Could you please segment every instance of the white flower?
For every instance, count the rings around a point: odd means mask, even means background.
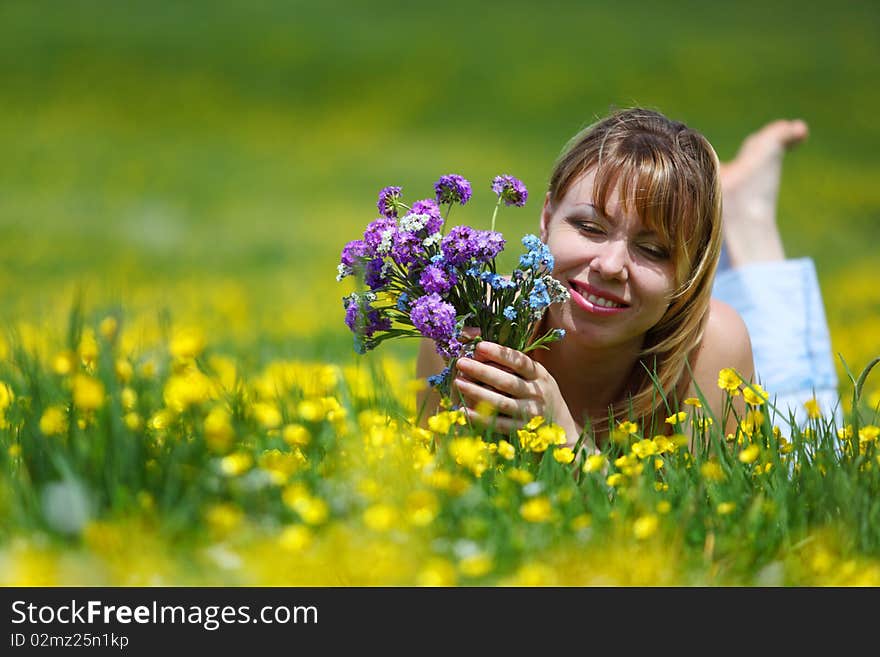
[[[399,223],[401,229],[407,231],[415,233],[424,228],[430,218],[430,215],[424,214],[408,214],[400,218]]]
[[[391,249],[394,230],[389,228],[381,232],[381,240],[376,249],[377,254],[383,255],[389,253]]]
[[[422,241],[423,246],[427,247],[436,244],[440,243],[442,239],[442,234],[438,231],[433,234]]]

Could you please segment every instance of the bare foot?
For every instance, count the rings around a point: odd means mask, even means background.
[[[731,266],[735,267],[752,262],[779,260],[784,259],[784,251],[776,223],[776,210],[783,156],[786,150],[803,141],[808,136],[808,128],[805,122],[798,120],[778,120],[768,124],[745,139],[734,160],[721,166],[720,173],[722,191],[723,213],[722,224]]]

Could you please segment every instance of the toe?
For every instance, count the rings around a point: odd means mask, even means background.
[[[764,139],[771,140],[784,147],[789,147],[801,142],[808,136],[808,125],[802,120],[786,120],[782,119],[773,122],[764,127],[759,133]]]

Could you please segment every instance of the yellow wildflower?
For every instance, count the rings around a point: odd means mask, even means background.
[[[268,472],[273,483],[277,485],[283,485],[289,480],[290,476],[305,464],[306,460],[302,453],[298,449],[294,452],[281,452],[278,448],[264,451],[260,456],[258,462],[260,467],[264,470]]]
[[[502,439],[497,442],[497,451],[498,455],[507,460],[512,460],[515,456],[515,449],[512,444],[505,440]]]
[[[480,477],[484,471],[488,468],[489,463],[488,450],[488,445],[479,438],[470,437],[452,439],[449,444],[449,452],[457,464],[470,470],[476,477]]]
[[[138,431],[142,427],[143,423],[141,416],[137,413],[133,411],[130,411],[123,416],[123,421],[128,429],[132,431]]]
[[[285,550],[294,552],[303,550],[311,544],[313,534],[309,528],[303,525],[293,524],[285,527],[281,532],[278,538],[279,545]]]
[[[821,417],[821,411],[818,402],[814,397],[804,403],[804,406],[810,419],[817,419]]]
[[[666,423],[672,425],[683,422],[687,419],[687,413],[684,411],[680,411],[664,419]]]
[[[616,487],[620,485],[625,482],[625,478],[623,474],[619,473],[615,473],[610,475],[606,478],[606,484],[610,487]]]
[[[484,553],[477,553],[463,558],[459,563],[459,569],[462,574],[469,577],[479,577],[490,572],[494,564],[491,556]]]
[[[634,422],[628,421],[624,421],[619,423],[618,430],[626,434],[633,435],[638,433],[639,429],[638,425]]]
[[[641,459],[644,459],[654,455],[657,453],[657,446],[653,439],[644,439],[633,444],[631,448],[632,453]]]
[[[607,457],[603,454],[594,454],[587,457],[582,468],[583,472],[588,473],[599,471],[607,465]]]
[[[204,350],[205,344],[205,339],[204,334],[200,329],[193,327],[178,327],[173,330],[169,346],[170,352],[175,358],[182,359],[195,358]]]
[[[554,449],[553,454],[555,460],[563,464],[569,464],[574,460],[575,456],[571,448],[567,447],[563,447]]]
[[[419,573],[417,582],[421,586],[433,587],[448,586],[455,586],[457,574],[454,567],[449,561],[438,558],[432,558],[426,565],[423,570]]]
[[[137,403],[137,394],[135,390],[126,386],[121,392],[121,401],[122,407],[126,410],[134,410]]]
[[[702,404],[700,400],[695,397],[689,397],[682,402],[686,405],[694,406],[696,408],[702,408]]]
[[[88,375],[78,374],[73,378],[73,401],[75,406],[81,410],[88,411],[97,410],[103,405],[105,392],[103,384],[98,380]]]
[[[656,451],[660,454],[674,452],[677,448],[675,442],[670,438],[666,436],[658,434],[653,437],[653,441],[656,447]]]
[[[552,513],[552,506],[550,500],[545,496],[538,496],[523,503],[520,508],[520,513],[523,518],[529,522],[539,523],[550,520]]]
[[[284,426],[281,434],[284,441],[289,445],[303,447],[307,446],[311,440],[311,436],[309,430],[303,425],[296,423],[292,423]]]
[[[719,371],[717,384],[720,389],[725,390],[732,396],[739,395],[739,387],[742,383],[741,379],[732,368],[725,368]]]
[[[718,504],[716,508],[716,512],[720,515],[727,515],[731,513],[735,510],[736,506],[735,502],[723,502]]]
[[[283,420],[280,410],[276,404],[268,402],[255,402],[251,409],[253,416],[262,427],[269,429],[273,429],[279,427]]]
[[[440,434],[448,434],[452,427],[457,425],[462,426],[466,424],[466,419],[463,411],[443,411],[428,418],[428,426],[431,431]]]
[[[643,540],[648,538],[656,532],[659,525],[659,520],[656,514],[650,514],[639,517],[633,524],[633,535],[639,540]]]
[[[753,444],[739,452],[738,457],[739,461],[745,464],[750,464],[757,460],[760,453],[760,448],[757,444]]]
[[[528,431],[534,431],[540,427],[544,422],[544,418],[539,415],[537,416],[533,416],[529,421],[523,428]]]
[[[671,510],[671,503],[667,500],[660,500],[656,505],[656,512],[662,515],[668,514]]]
[[[99,332],[103,338],[111,343],[116,336],[118,329],[118,322],[116,318],[112,316],[106,316],[99,324]]]
[[[155,412],[150,418],[148,422],[148,427],[153,430],[157,431],[161,431],[168,428],[168,427],[174,419],[174,413],[169,409],[162,409]]]
[[[860,444],[863,444],[871,442],[875,442],[880,434],[880,427],[873,425],[868,425],[859,429],[859,440]]]
[[[237,528],[243,520],[244,515],[242,511],[230,503],[219,503],[211,505],[206,511],[205,518],[208,525],[212,531],[221,536],[225,536]]]
[[[181,373],[170,376],[163,389],[163,396],[166,406],[179,413],[194,405],[197,405],[209,399],[211,394],[211,386],[209,378],[197,369],[193,367]]]
[[[707,461],[702,464],[700,470],[702,477],[708,481],[715,482],[720,482],[725,479],[725,475],[723,469],[717,461]]]
[[[290,506],[297,512],[304,522],[310,525],[319,525],[327,520],[329,513],[329,507],[322,499],[308,495],[303,495],[296,498]],[[287,499],[283,500],[287,503]]]
[[[525,485],[534,481],[534,476],[527,470],[519,468],[512,468],[506,471],[507,476],[513,481],[521,485]]]
[[[371,506],[366,509],[363,514],[363,520],[365,525],[372,530],[379,532],[387,531],[393,527],[397,517],[396,509],[390,505],[379,503]]]
[[[845,428],[839,428],[837,431],[837,435],[840,440],[845,440],[853,438],[853,428],[851,424],[847,424]]]
[[[51,366],[53,371],[57,374],[63,376],[71,373],[75,366],[75,354],[70,351],[63,351],[54,356]]]
[[[231,415],[223,406],[216,406],[209,411],[204,421],[204,428],[206,444],[213,451],[217,453],[225,452],[229,447],[234,437],[234,430],[231,423]]]
[[[91,328],[84,328],[77,350],[79,357],[83,364],[89,367],[93,367],[96,363],[99,349],[94,332]]]
[[[242,474],[251,468],[253,461],[252,457],[247,452],[236,452],[221,459],[220,464],[221,471],[228,476],[237,476]]]
[[[764,404],[770,396],[759,384],[750,384],[750,386],[745,387],[743,390],[743,395],[747,404],[754,406],[759,406]]]
[[[425,526],[431,523],[436,517],[439,511],[439,503],[436,496],[433,492],[426,490],[417,490],[410,493],[407,497],[406,503],[407,517],[410,523],[416,526]]]
[[[67,413],[63,406],[49,406],[41,416],[39,423],[40,431],[47,436],[55,435],[64,433],[67,429],[68,424],[67,419]]]

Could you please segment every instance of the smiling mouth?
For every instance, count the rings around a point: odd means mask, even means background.
[[[573,291],[594,306],[610,309],[618,309],[627,308],[629,305],[625,303],[607,298],[587,289],[585,289],[572,280],[569,284]]]

